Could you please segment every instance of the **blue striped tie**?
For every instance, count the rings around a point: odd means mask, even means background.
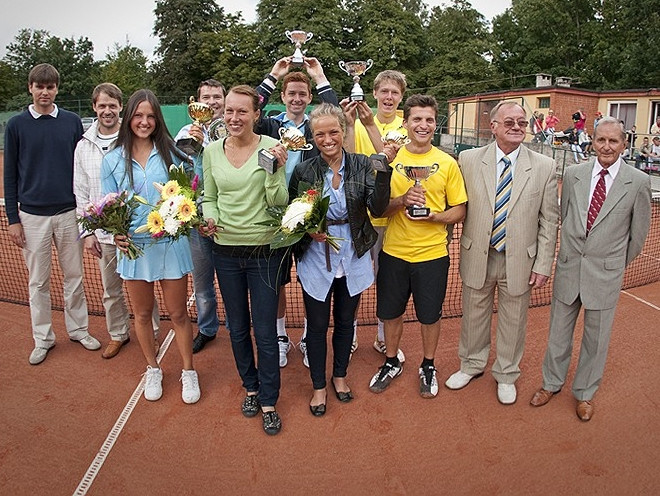
[[[504,164],[504,167],[498,181],[496,192],[494,218],[491,239],[491,244],[499,253],[505,249],[506,226],[505,225],[506,221],[508,204],[511,193],[512,178],[511,169],[511,161],[506,155],[501,159]]]

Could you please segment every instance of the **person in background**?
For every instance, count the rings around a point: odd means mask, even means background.
[[[77,214],[82,215],[89,204],[98,202],[103,196],[101,192],[101,167],[103,158],[115,145],[121,121],[119,116],[122,110],[122,92],[116,85],[106,82],[96,86],[92,94],[92,106],[97,118],[76,146],[74,157],[74,191],[76,198]],[[117,262],[117,253],[112,236],[100,230],[93,233],[80,233],[84,238],[84,250],[98,260],[103,289],[102,301],[105,312],[107,329],[111,339],[102,353],[103,358],[110,359],[117,355],[124,344],[130,341],[130,332],[129,314],[124,296],[122,280],[116,272]],[[158,306],[155,302],[152,323],[155,337],[157,338],[159,329],[159,313]],[[155,348],[158,354],[159,344],[156,338]]]
[[[280,129],[296,128],[304,135],[306,142],[314,145],[308,150],[288,150],[285,176],[288,185],[296,165],[302,161],[317,156],[319,152],[313,141],[306,108],[312,102],[312,88],[310,78],[314,81],[320,101],[338,105],[337,96],[326,77],[319,61],[315,58],[304,57],[303,67],[309,75],[299,71],[291,71],[291,57],[284,57],[276,62],[270,72],[256,89],[261,98],[261,111],[255,132],[280,140]],[[286,330],[286,285],[290,283],[293,260],[293,255],[289,254],[282,269],[284,275],[283,286],[279,294],[277,325],[280,367],[285,367],[288,362],[287,354],[294,347]],[[281,96],[286,111],[272,117],[266,116],[263,110],[278,82],[283,77]],[[305,338],[307,322],[306,316],[303,325],[304,329],[299,347],[303,355],[303,362],[307,367]]]
[[[74,150],[83,133],[81,119],[75,114],[60,108],[55,103],[61,76],[53,65],[43,63],[33,67],[28,76],[28,90],[32,97],[32,104],[23,112],[10,119],[5,130],[4,167],[4,188],[9,237],[14,244],[22,249],[28,272],[29,303],[34,347],[28,361],[33,366],[42,363],[55,344],[56,337],[52,327],[50,282],[52,261],[52,246],[56,248],[58,260],[63,273],[63,297],[65,326],[70,340],[78,342],[87,350],[99,350],[102,344],[88,332],[88,314],[83,282],[82,242],[79,237],[73,181]]]
[[[624,127],[613,117],[604,117],[594,132],[595,161],[565,169],[561,198],[561,238],[554,279],[548,343],[543,365],[543,386],[532,396],[531,405],[537,407],[547,404],[555,394],[560,392],[565,382],[572,354],[574,330],[580,310],[584,306],[584,327],[579,358],[571,390],[576,400],[576,414],[581,421],[589,421],[594,413],[593,398],[602,380],[616,308],[626,267],[642,250],[651,223],[651,186],[649,177],[632,167],[625,166],[621,158],[625,145]]]
[[[405,138],[408,132],[403,125],[403,117],[396,114],[407,88],[406,76],[402,73],[394,70],[385,70],[376,75],[373,86],[373,96],[376,101],[377,107],[375,116],[365,101],[353,101],[343,100],[341,104],[346,116],[347,128],[345,143],[346,151],[360,153],[368,156],[383,151],[384,144],[381,138],[391,132],[397,133]],[[379,252],[381,251],[388,220],[387,218],[371,218],[372,224],[378,234],[378,240],[371,249],[371,253],[376,277],[379,269]],[[374,349],[382,354],[386,353],[383,321],[378,318],[377,331],[373,344]],[[356,317],[354,338],[352,352],[357,349],[357,315]],[[405,355],[400,348],[396,353],[401,362],[405,362]]]
[[[155,401],[161,398],[163,373],[157,360],[152,325],[156,280],[160,284],[165,305],[176,335],[176,341],[183,363],[181,377],[183,402],[190,404],[195,403],[200,399],[198,376],[193,366],[192,347],[192,326],[187,310],[187,299],[188,275],[192,270],[192,261],[188,237],[184,237],[174,240],[166,236],[156,240],[147,233],[135,234],[137,228],[147,224],[148,215],[161,196],[154,183],[165,184],[169,178],[168,168],[171,164],[188,163],[188,157],[177,149],[167,129],[158,100],[150,90],[142,89],[133,93],[127,102],[125,116],[121,123],[115,149],[106,154],[102,162],[101,181],[103,194],[124,191],[144,198],[149,205],[140,204],[133,214],[128,235],[144,253],[136,259],[127,258],[128,240],[126,236],[115,235],[114,240],[117,248],[124,256],[118,254],[117,271],[125,283],[135,317],[135,330],[148,367],[145,374],[144,396],[147,401]]]
[[[282,421],[276,409],[280,388],[280,367],[276,324],[277,318],[278,296],[281,285],[282,250],[272,250],[269,245],[277,229],[260,223],[272,220],[266,210],[268,206],[287,205],[288,197],[285,175],[286,149],[273,138],[256,134],[254,130],[260,115],[259,96],[255,90],[244,84],[230,89],[225,100],[225,122],[229,136],[206,147],[203,157],[205,193],[203,207],[207,222],[203,232],[214,237],[213,260],[225,308],[234,358],[246,393],[241,409],[244,416],[253,417],[262,412],[263,430],[273,436],[281,431]],[[275,160],[277,168],[272,174],[259,166],[258,156],[266,149]],[[258,352],[255,360],[251,327]]]
[[[193,284],[197,314],[197,322],[198,332],[193,341],[193,354],[201,351],[207,343],[215,339],[220,325],[218,314],[218,306],[215,285],[215,274],[212,258],[213,240],[201,234],[197,231],[192,231],[190,238],[190,245],[193,262]],[[214,79],[207,79],[200,82],[197,91],[197,100],[208,105],[213,109],[213,121],[222,118],[224,111],[225,88],[220,82]],[[190,135],[205,147],[211,142],[209,131],[210,122],[203,126],[189,124],[181,128],[174,139],[181,150],[180,143]],[[203,172],[201,168],[201,160],[197,160],[198,168],[195,172],[200,180],[200,189],[203,190]],[[195,150],[183,150],[190,154],[194,154]]]
[[[331,309],[334,317],[334,329],[332,334],[333,354],[332,384],[338,401],[350,402],[353,396],[346,379],[353,336],[353,320],[362,292],[373,283],[374,277],[370,251],[378,236],[370,222],[367,209],[382,213],[388,205],[387,194],[374,195],[374,188],[378,187],[384,192],[389,189],[389,174],[374,175],[367,156],[344,152],[343,143],[346,125],[344,114],[339,107],[324,103],[310,113],[310,124],[316,145],[320,151],[320,156],[301,162],[295,169],[289,187],[289,198],[298,197],[298,185],[302,182],[313,185],[323,184],[322,197],[330,196],[330,204],[327,215],[328,234],[340,238],[338,251],[332,250],[326,240],[326,233],[317,233],[306,239],[298,250],[297,273],[303,289],[303,299],[308,320],[307,335],[307,348],[310,372],[314,391],[309,410],[317,417],[326,413],[326,370],[327,338]],[[396,150],[391,144],[385,151],[389,159],[395,158]],[[375,203],[379,197],[382,203]]]

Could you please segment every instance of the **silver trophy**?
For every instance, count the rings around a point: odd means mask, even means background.
[[[350,61],[348,62],[340,61],[339,64],[340,69],[347,73],[347,74],[353,78],[354,84],[353,88],[351,89],[350,98],[351,101],[363,101],[365,98],[364,93],[359,84],[360,78],[363,75],[373,66],[373,59],[369,59],[366,61]]]
[[[404,165],[399,163],[395,165],[395,170],[401,174],[409,180],[414,180],[416,186],[421,186],[421,181],[427,179],[439,170],[439,165],[435,163],[429,166],[413,165]],[[408,212],[411,217],[428,217],[430,214],[430,208],[423,205],[413,205],[407,207]]]
[[[227,128],[225,122],[222,118],[218,118],[209,123],[208,133],[210,141],[215,141],[226,138],[228,134]]]
[[[303,51],[301,51],[301,47],[304,43],[308,41],[313,37],[313,33],[300,30],[288,31],[288,30],[284,33],[290,41],[295,44],[295,48],[296,47],[291,59],[291,65],[295,67],[302,67],[304,63]]]

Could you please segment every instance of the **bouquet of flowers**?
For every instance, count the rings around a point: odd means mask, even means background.
[[[192,229],[205,223],[198,212],[197,203],[202,193],[198,190],[199,178],[196,174],[192,181],[182,165],[176,166],[172,164],[169,169],[169,180],[166,184],[153,183],[155,188],[160,192],[161,198],[149,214],[145,225],[138,227],[135,232],[140,233],[149,232],[154,240],[166,236],[176,240],[182,236],[189,236]]]
[[[275,219],[262,224],[278,227],[275,236],[269,246],[274,249],[291,246],[303,238],[304,234],[327,233],[327,226],[326,217],[330,201],[330,196],[322,197],[323,184],[313,186],[300,182],[299,187],[299,196],[292,201],[288,206],[277,206],[269,207],[265,210]],[[326,242],[337,251],[339,250],[341,238],[327,235]]]
[[[92,203],[86,207],[82,216],[79,216],[77,220],[84,230],[90,232],[100,229],[112,235],[127,235],[133,213],[140,204],[147,203],[144,199],[136,195],[130,196],[127,191],[109,193],[96,203]],[[142,250],[128,237],[128,252],[126,255],[130,260],[134,260],[143,254]],[[120,251],[120,256],[124,255]]]

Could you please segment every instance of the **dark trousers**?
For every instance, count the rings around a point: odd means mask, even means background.
[[[279,352],[276,327],[281,256],[274,253],[267,257],[241,257],[227,256],[214,251],[213,259],[225,307],[232,348],[237,368],[245,389],[249,392],[258,391],[260,402],[263,406],[275,406],[279,396],[280,384]],[[254,329],[254,336],[257,348],[258,370],[255,361],[252,338],[250,332],[251,322]]]
[[[346,277],[335,279],[324,302],[316,300],[303,290],[303,298],[307,319],[307,334],[306,339],[310,373],[314,389],[322,389],[326,387],[327,332],[329,324],[331,305],[331,299],[334,295],[333,315],[334,321],[334,330],[332,338],[333,354],[333,377],[346,377],[354,331],[353,324],[355,312],[360,300],[360,294],[351,297],[347,288]]]

